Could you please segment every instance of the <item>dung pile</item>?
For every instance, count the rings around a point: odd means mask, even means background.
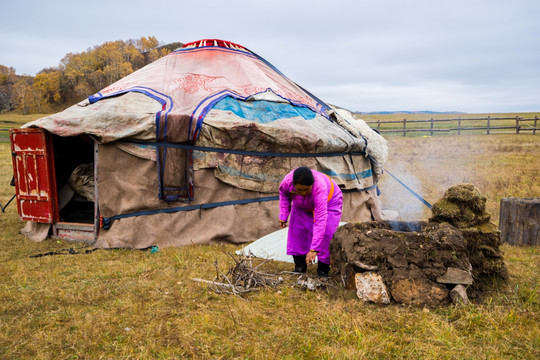
[[[474,298],[478,298],[491,282],[492,277],[506,278],[506,270],[500,249],[500,233],[490,221],[490,215],[485,212],[486,199],[471,185],[458,185],[448,189],[443,197],[433,207],[433,215],[429,222],[406,222],[384,221],[361,223],[348,223],[338,229],[331,244],[331,250],[333,267],[339,271],[346,286],[351,288],[366,281],[359,276],[377,273],[391,296],[396,302],[404,304],[433,306],[446,303],[451,300],[468,302],[467,292]],[[366,290],[368,298],[370,289]]]
[[[475,292],[485,291],[493,278],[506,279],[508,274],[500,247],[501,243],[500,232],[490,220],[490,216],[486,211],[486,199],[471,183],[450,187],[441,199],[433,205],[430,221],[437,222],[446,222],[460,229],[464,238],[469,259],[473,268],[473,274],[475,281],[471,289]]]
[[[490,215],[486,213],[486,199],[472,184],[465,184],[450,187],[445,193],[443,197],[433,205],[430,221],[439,222],[446,222],[460,229],[490,224]]]
[[[348,223],[338,229],[331,244],[332,261],[335,268],[340,269],[342,277],[347,287],[352,288],[354,279],[356,273],[366,271],[375,272],[381,276],[390,294],[397,303],[435,306],[450,301],[449,292],[459,284],[467,285],[473,282],[470,274],[471,266],[468,260],[466,246],[462,235],[454,226],[443,224],[422,222],[416,223],[378,221],[363,223]]]

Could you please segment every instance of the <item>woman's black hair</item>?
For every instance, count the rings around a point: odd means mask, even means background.
[[[309,186],[313,185],[314,181],[314,177],[312,171],[307,167],[300,167],[296,169],[295,168],[293,175],[293,184],[296,185],[298,184],[303,185]]]

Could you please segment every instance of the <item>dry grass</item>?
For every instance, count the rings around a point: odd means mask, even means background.
[[[195,246],[161,249],[156,253],[134,250],[98,250],[89,254],[28,257],[33,255],[82,245],[49,240],[39,243],[30,242],[19,233],[21,226],[13,203],[0,218],[2,251],[0,255],[0,359],[148,359],[190,358],[205,359],[393,359],[536,359],[540,357],[540,249],[503,246],[510,275],[509,282],[496,285],[497,291],[487,296],[483,303],[432,309],[412,308],[394,305],[382,307],[360,303],[353,293],[343,290],[311,292],[288,286],[277,289],[264,289],[241,298],[231,295],[218,295],[204,284],[193,282],[191,278],[213,279],[215,275],[214,260],[225,273],[233,261],[226,253],[235,251],[239,246]],[[497,215],[498,200],[504,196],[540,196],[538,178],[539,170],[540,137],[520,136],[474,137],[392,138],[390,142],[391,155],[388,169],[401,176],[400,166],[420,179],[420,187],[428,200],[435,201],[450,184],[466,182],[474,183],[488,198],[488,210]],[[0,142],[0,202],[4,203],[14,192],[7,184],[12,177],[9,144]],[[290,264],[270,262],[265,271],[290,270]],[[386,192],[392,180],[386,175],[380,187]]]
[[[442,197],[447,188],[453,185],[468,183],[474,184],[487,199],[487,209],[495,223],[498,223],[500,200],[505,197],[540,197],[540,136],[524,135],[476,135],[472,136],[440,136],[416,138],[389,137],[389,160],[386,166],[387,170],[410,186],[429,202],[433,203]],[[383,205],[387,208],[398,209],[412,219],[426,218],[431,214],[423,205],[391,177],[386,174],[380,182]]]
[[[14,112],[9,113],[0,114],[0,142],[9,142],[9,129],[13,128],[17,128],[24,124],[24,123],[32,121],[47,115],[43,114],[22,115]]]

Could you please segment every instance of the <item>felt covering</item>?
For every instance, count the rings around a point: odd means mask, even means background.
[[[222,242],[241,243],[253,241],[278,229],[279,206],[277,201],[227,206],[210,209],[177,212],[169,214],[159,214],[130,217],[113,221],[109,230],[101,229],[96,246],[103,247],[124,247],[143,248],[151,245],[166,246],[180,246],[192,244],[205,244]],[[98,191],[100,214],[105,217],[137,211],[188,205],[182,202],[168,202],[160,200],[156,196],[158,184],[156,176],[140,176],[141,173],[152,174],[157,173],[156,162],[132,155],[122,150],[115,144],[99,145],[98,175]],[[213,169],[202,169],[195,172],[196,197],[189,205],[219,202],[223,201],[255,198],[269,195],[264,193],[245,190],[226,184],[215,177]],[[343,194],[343,221],[368,221],[380,218],[380,207],[375,189]],[[277,195],[278,182],[274,191],[271,195]]]
[[[287,78],[265,60],[239,45],[219,40],[205,40],[191,44],[164,57],[129,75],[87,99],[59,113],[28,123],[23,127],[39,127],[62,137],[86,134],[99,144],[96,167],[99,215],[106,217],[142,211],[277,195],[279,183],[290,170],[305,165],[328,175],[344,190],[342,219],[359,221],[383,218],[376,193],[373,164],[361,151],[380,158],[377,162],[381,167],[386,159],[386,141],[367,126],[359,126],[346,116],[337,116],[329,106]],[[145,247],[151,245],[172,246],[223,241],[238,243],[254,240],[277,229],[278,201],[233,205],[209,209],[129,217],[113,221],[109,230],[101,229],[96,245],[103,247]],[[247,152],[266,153],[266,155],[189,150],[159,146],[156,142],[169,145],[183,144]],[[176,201],[184,195],[186,202]],[[327,152],[340,154],[326,157]]]

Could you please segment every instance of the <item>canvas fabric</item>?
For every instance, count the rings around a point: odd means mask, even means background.
[[[73,136],[83,133],[91,134],[100,142],[108,142],[124,138],[151,140],[164,140],[175,143],[196,140],[198,131],[206,114],[215,103],[227,96],[243,100],[270,91],[276,96],[298,106],[306,107],[322,115],[324,105],[320,103],[296,84],[284,76],[264,60],[247,51],[217,47],[205,47],[192,49],[181,49],[167,55],[112,84],[86,100],[59,113],[25,125],[41,127],[61,136]]]
[[[262,124],[246,120],[233,113],[220,110],[212,110],[206,117],[197,145],[210,147],[239,149],[249,151],[264,152],[309,154],[356,151],[361,152],[367,145],[361,137],[355,137],[338,125],[319,115],[310,120],[299,117],[277,120]],[[225,183],[248,190],[266,192],[276,192],[278,184],[289,169],[306,166],[316,169],[330,176],[344,189],[366,189],[374,184],[369,160],[364,155],[302,158],[288,157],[256,156],[194,151],[194,169],[209,168],[217,168],[216,176]]]
[[[171,143],[192,143],[195,139],[194,145],[257,152],[292,153],[309,154],[335,152],[343,153],[365,151],[377,160],[372,164],[361,156],[301,158],[266,157],[193,151],[193,170],[214,168],[216,177],[227,184],[251,191],[273,192],[285,170],[304,165],[314,168],[329,175],[344,189],[364,189],[375,185],[372,168],[378,176],[386,158],[377,155],[387,148],[384,139],[365,125],[361,132],[348,112],[328,109],[315,98],[280,73],[263,59],[238,46],[233,48],[211,47],[180,49],[127,76],[84,101],[61,112],[24,125],[26,127],[41,127],[58,136],[90,135],[99,143],[109,143],[126,139],[152,142],[165,140]],[[255,120],[245,114],[246,106],[241,113],[218,106],[212,110],[213,105],[245,101],[277,104],[295,105],[305,114],[312,112],[314,116],[297,116],[276,112],[273,117]],[[179,189],[187,185],[186,170],[186,151],[169,148],[162,157],[163,183],[166,187]],[[156,147],[123,143],[124,150],[149,159],[156,159]],[[325,117],[326,112],[332,116],[331,120]],[[264,112],[272,111],[272,105]]]
[[[227,206],[210,209],[130,217],[113,221],[110,230],[100,229],[96,246],[106,248],[122,247],[139,248],[155,245],[164,247],[228,242],[239,243],[253,241],[278,229],[279,206],[278,201]],[[123,150],[115,144],[99,145],[98,154],[98,193],[100,214],[106,217],[138,211],[181,206],[189,204],[182,202],[167,202],[159,200],[157,194],[158,190],[156,162],[133,155]],[[214,169],[200,169],[195,172],[195,198],[189,205],[210,203],[267,196],[270,194],[241,189],[222,182],[214,174]],[[343,194],[343,221],[369,221],[380,216],[380,206],[374,189],[367,191],[363,191]],[[285,170],[284,175],[289,171]]]
[[[97,168],[98,203],[101,215],[107,217],[139,211],[277,195],[279,183],[288,171],[300,166],[307,166],[329,175],[344,191],[342,220],[364,221],[383,218],[376,194],[372,160],[362,155],[344,155],[329,157],[292,157],[262,156],[186,150],[169,148],[158,157],[156,147],[149,143],[159,141],[255,152],[314,154],[333,152],[345,153],[365,151],[372,156],[383,155],[387,144],[382,140],[373,141],[361,131],[370,131],[369,136],[380,136],[366,126],[349,126],[352,120],[346,116],[331,116],[328,106],[284,76],[266,61],[241,47],[225,48],[216,46],[178,50],[129,75],[87,99],[59,113],[28,123],[23,127],[39,127],[59,136],[90,135],[99,145]],[[279,210],[276,202],[269,202],[227,206],[213,209],[131,217],[113,221],[110,230],[101,229],[96,246],[142,248],[150,245],[173,246],[219,242],[241,242],[252,241],[276,229]],[[193,200],[188,202],[159,200],[158,160],[162,174],[162,189],[169,186],[179,189],[188,185],[194,185]],[[260,105],[277,112],[258,118],[254,110]],[[297,115],[290,111],[289,104],[302,108]],[[241,101],[255,102],[242,108]],[[132,144],[132,140],[143,141],[148,144]],[[226,108],[239,105],[242,111]],[[370,189],[350,193],[346,190]],[[276,103],[270,106],[256,101]],[[273,106],[281,102],[288,106]],[[372,149],[377,143],[382,149]]]
[[[155,119],[157,114],[162,108],[159,102],[144,94],[135,92],[131,92],[120,96],[111,98],[92,104],[87,99],[60,112],[23,125],[23,127],[37,127],[45,129],[51,133],[61,136],[77,136],[83,134],[88,134],[99,143],[107,143],[127,138],[150,141],[155,141],[156,135]]]

